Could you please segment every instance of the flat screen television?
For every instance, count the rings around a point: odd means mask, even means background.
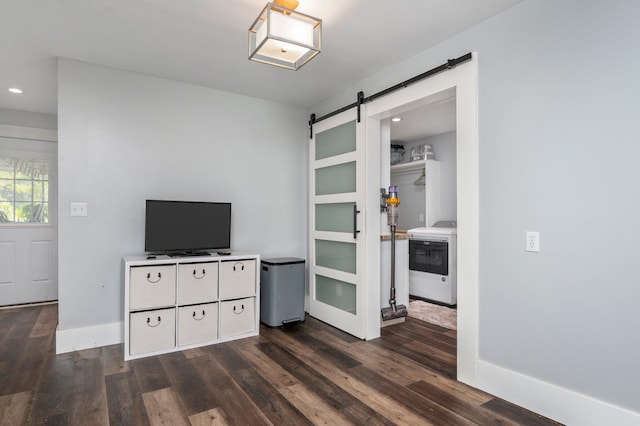
[[[145,229],[145,251],[149,253],[184,254],[200,254],[201,251],[226,249],[230,249],[231,211],[231,203],[184,201],[154,200],[146,200]]]

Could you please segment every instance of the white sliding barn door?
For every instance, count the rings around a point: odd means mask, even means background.
[[[356,108],[314,124],[310,150],[310,263],[310,315],[359,338],[365,338],[365,260],[364,217],[365,159],[364,152],[365,142],[364,119],[360,124],[356,118]]]

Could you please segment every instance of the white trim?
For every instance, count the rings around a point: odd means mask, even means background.
[[[365,290],[365,339],[369,340],[379,338],[381,334],[381,314],[380,310],[381,280],[381,269],[380,265],[381,259],[380,228],[381,214],[380,210],[381,154],[381,121],[372,117],[366,117],[366,154],[365,166],[366,170],[365,189],[366,198],[364,212],[364,218],[367,225],[367,232],[365,236],[365,268],[366,283]],[[386,224],[386,214],[384,220]]]
[[[114,322],[111,323],[72,329],[60,330],[58,325],[56,332],[56,354],[65,353],[80,350],[123,343],[123,322]]]
[[[49,142],[57,142],[58,138],[58,132],[55,130],[36,128],[2,124],[0,124],[0,137],[5,137],[9,138],[37,140]]]
[[[479,388],[487,392],[562,423],[587,426],[612,425],[620,426],[640,424],[640,414],[611,404],[523,374],[503,368],[482,360],[477,360],[476,379]]]

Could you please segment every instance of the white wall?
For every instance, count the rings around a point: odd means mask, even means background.
[[[523,2],[461,34],[392,67],[309,109],[319,115],[349,103],[359,89],[369,95],[471,51],[478,51],[480,191],[479,355],[482,361],[580,394],[640,413],[638,393],[640,348],[639,327],[640,274],[636,265],[639,251],[635,242],[640,234],[640,198],[636,196],[640,173],[637,163],[640,156],[640,121],[636,118],[640,107],[640,24],[640,2],[631,0],[599,1],[594,0],[530,1]],[[541,253],[524,252],[524,235],[529,230],[541,232]],[[559,407],[562,401],[546,400],[545,405],[570,412],[573,407]]]
[[[57,117],[54,115],[16,110],[0,108],[0,123],[10,125],[26,127],[48,129],[53,130],[57,129]]]
[[[122,322],[121,256],[143,253],[145,198],[232,202],[232,250],[260,253],[263,257],[284,256],[306,257],[306,184],[307,117],[304,111],[271,102],[157,78],[61,59],[59,63],[59,295],[59,329],[67,330]],[[88,217],[69,217],[69,205],[71,201],[88,202]]]

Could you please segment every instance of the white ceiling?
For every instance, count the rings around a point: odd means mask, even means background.
[[[398,2],[374,0],[300,0],[298,11],[321,18],[323,22],[322,53],[298,71],[291,71],[247,60],[247,30],[267,2],[263,0],[1,0],[0,5],[0,108],[57,114],[57,57],[64,57],[252,96],[303,107],[308,107],[388,66],[411,56],[511,6],[521,0],[405,0]],[[20,87],[25,91],[21,96],[8,93],[8,87]]]
[[[405,143],[456,130],[456,103],[455,94],[443,100],[433,102],[421,107],[415,108],[393,115],[395,117],[401,118],[400,122],[391,122],[391,141],[395,143]]]

